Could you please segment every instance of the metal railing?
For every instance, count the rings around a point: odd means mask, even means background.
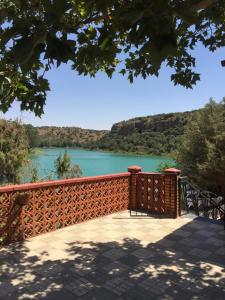
[[[214,193],[200,188],[196,185],[191,182],[187,177],[180,177],[180,195],[182,208],[188,212],[192,211],[198,216],[203,216],[215,220],[224,220],[224,230],[225,228],[225,200],[222,196],[218,196],[218,195]]]

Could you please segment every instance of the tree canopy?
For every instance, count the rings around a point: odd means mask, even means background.
[[[17,121],[7,121],[0,118],[0,183],[15,183],[19,181],[19,175],[21,168],[27,160],[28,156],[28,141],[24,127]]]
[[[171,79],[174,83],[190,88],[200,79],[200,75],[195,71],[195,58],[192,51],[199,42],[210,50],[214,51],[225,44],[224,34],[225,30],[225,0],[219,0],[91,0],[87,1],[67,0],[1,0],[0,22],[0,109],[5,113],[14,101],[19,100],[22,110],[29,110],[40,116],[43,112],[43,108],[46,100],[46,94],[49,89],[49,84],[45,73],[54,66],[59,67],[61,63],[70,62],[73,70],[80,74],[94,76],[99,71],[104,71],[110,77],[116,71],[128,77],[131,83],[137,75],[145,78],[150,75],[158,76],[160,68],[163,63],[172,68],[173,72]]]
[[[225,98],[219,103],[217,103],[211,99],[204,109],[197,111],[190,121],[187,124],[186,132],[183,136],[180,148],[178,149],[177,161],[183,173],[190,178],[201,187],[210,189],[225,195]]]
[[[33,126],[30,124],[26,124],[22,125],[24,126],[28,140],[29,147],[30,149],[33,148],[38,147],[40,143],[40,139],[37,128]]]

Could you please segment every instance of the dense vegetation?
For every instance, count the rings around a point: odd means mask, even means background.
[[[184,174],[190,178],[200,186],[216,192],[225,195],[225,98],[220,103],[216,103],[211,99],[204,109],[196,112],[188,123],[177,154],[177,161]]]
[[[195,46],[200,45],[212,51],[225,46],[224,34],[225,28],[224,16],[225,12],[225,0],[165,0],[161,1],[149,0],[91,0],[87,1],[71,0],[1,0],[0,27],[0,107],[1,111],[7,111],[15,100],[20,102],[22,110],[29,110],[40,116],[44,111],[47,94],[50,88],[46,74],[53,67],[70,62],[73,70],[79,74],[94,76],[99,71],[104,71],[110,78],[115,71],[125,75],[131,83],[137,77],[158,76],[162,65],[166,65],[172,70],[171,79],[173,83],[190,88],[200,79],[200,74],[196,72]]]
[[[113,125],[111,131],[104,131],[90,130],[73,127],[35,127],[29,124],[22,125],[16,122],[1,120],[0,125],[0,165],[1,169],[0,174],[0,182],[21,182],[26,181],[28,177],[33,182],[40,180],[39,173],[39,166],[33,165],[27,158],[27,154],[32,151],[34,147],[81,147],[90,149],[126,152],[132,152],[158,155],[171,153],[175,151],[182,135],[184,131],[184,127],[189,117],[194,112],[186,112],[184,113],[175,113],[136,118],[118,123]],[[80,176],[81,172],[78,166],[70,166],[62,177],[75,176]],[[54,174],[59,174],[54,169],[47,179],[51,179]],[[63,165],[63,156],[58,159]]]
[[[49,126],[43,127],[34,127],[31,125],[24,125],[27,133],[30,147],[81,147],[89,149],[104,150],[118,152],[126,152],[144,154],[162,155],[163,154],[171,154],[176,150],[180,140],[180,138],[184,132],[184,128],[190,116],[194,115],[194,112],[185,112],[183,113],[174,113],[135,118],[117,123],[113,125],[111,131],[101,130],[95,130],[83,129],[75,127],[53,127]]]
[[[8,121],[0,118],[0,184],[19,183],[28,182],[26,181],[35,182],[45,180],[50,180],[56,175],[59,179],[64,178],[79,177],[82,175],[82,171],[78,165],[72,165],[70,158],[65,152],[63,156],[60,155],[55,162],[55,169],[49,172],[46,178],[40,178],[39,173],[39,166],[32,163],[28,156],[33,150],[33,148],[41,145],[46,140],[42,140],[42,134],[39,135],[39,129],[29,124],[22,124],[18,121]],[[43,136],[47,137],[48,132]],[[62,147],[62,144],[58,145]]]
[[[22,126],[24,126],[28,140],[28,144],[30,149],[37,147],[40,145],[40,138],[37,128],[33,126],[30,124],[25,124]]]
[[[186,112],[182,113],[177,113],[163,114],[136,118],[120,122],[113,125],[111,131],[95,142],[87,143],[84,146],[91,149],[98,149],[114,151],[131,152],[143,154],[151,154],[155,155],[170,154],[176,150],[181,137],[184,132],[184,128],[189,118],[194,112]]]
[[[8,182],[11,183],[15,183],[20,181],[20,173],[21,169],[26,162],[28,157],[28,141],[26,133],[24,127],[17,121],[7,121],[0,118],[0,183]]]
[[[171,153],[175,154],[176,162],[181,169],[183,173],[200,186],[216,192],[225,195],[225,97],[219,104],[212,100],[201,110],[189,112],[165,114],[137,118],[117,123],[113,125],[110,132],[102,131],[83,130],[79,128],[70,128],[44,127],[36,128],[31,125],[22,125],[16,121],[12,121],[0,120],[0,183],[11,183],[20,182],[23,175],[27,177],[29,173],[30,181],[37,181],[41,180],[38,175],[38,168],[29,164],[28,157],[29,151],[34,147],[44,144],[45,138],[49,137],[50,145],[61,146],[65,145],[57,142],[64,137],[65,144],[67,139],[73,142],[67,146],[74,146],[79,143],[80,146],[97,149],[155,154]],[[55,168],[52,172],[59,178],[79,177],[82,173],[79,166],[71,164],[70,157],[65,153],[57,158],[55,162]],[[168,166],[160,165],[158,170],[163,171],[161,170]],[[24,168],[29,171],[24,173]],[[51,173],[48,178],[51,179]]]
[[[8,121],[0,118],[0,184],[19,183],[28,182],[35,182],[45,180],[50,180],[56,176],[60,179],[63,178],[70,178],[79,177],[82,175],[82,171],[78,165],[73,165],[69,156],[66,152],[58,157],[55,162],[55,168],[44,178],[39,177],[39,166],[32,163],[32,162],[29,158],[29,154],[33,151],[33,147],[39,146],[41,139],[38,133],[38,129],[29,124],[27,125],[23,125],[17,121]]]

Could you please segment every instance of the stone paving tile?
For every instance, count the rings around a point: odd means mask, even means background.
[[[225,256],[225,248],[223,247],[219,248],[219,249],[215,251],[215,255],[216,254],[220,255]]]
[[[121,277],[117,277],[117,278],[109,280],[103,285],[104,288],[114,293],[119,296],[120,296],[126,292],[128,290],[134,286],[134,282],[126,280],[125,278]]]
[[[131,254],[139,258],[147,259],[154,256],[155,255],[154,252],[147,249],[140,249],[136,250]]]
[[[201,242],[198,240],[192,238],[186,237],[188,238],[183,238],[178,241],[179,243],[184,245],[194,247],[200,244]]]
[[[199,235],[207,238],[214,235],[214,232],[210,231],[203,229],[205,230],[201,229],[203,230],[199,230],[194,233],[197,235]]]
[[[204,229],[205,227],[205,226],[204,222],[198,221],[200,220],[195,220],[195,221],[188,224],[188,228],[190,229],[197,230]]]
[[[168,294],[164,293],[165,294],[161,295],[155,299],[162,300],[174,300],[174,297]]]
[[[161,295],[161,294],[165,293],[165,292],[168,287],[166,283],[164,282],[156,279],[148,278],[146,279],[140,283],[139,282],[140,287],[141,287],[146,290],[151,292],[152,293],[157,295]]]
[[[132,268],[138,264],[139,264],[139,259],[131,254],[128,254],[120,258],[120,261],[128,266]]]
[[[185,289],[195,294],[197,293],[198,294],[203,292],[209,285],[209,283],[208,285],[206,281],[203,286],[202,281],[198,280],[196,280],[191,283],[193,284],[191,284]]]
[[[72,263],[71,265],[72,265],[70,269],[71,272],[80,276],[83,276],[91,272],[94,272],[97,268],[97,267],[90,263],[82,262],[80,263],[74,263],[76,264]]]
[[[173,235],[178,236],[182,238],[185,238],[190,236],[191,234],[191,232],[186,230],[179,229],[177,230],[173,233]]]
[[[129,277],[134,281],[138,283],[139,282],[143,281],[143,279],[148,278],[150,276],[154,276],[154,272],[151,267],[151,265],[148,261],[144,261],[142,262],[141,262],[132,268],[130,270]]]
[[[209,255],[210,257],[211,252],[206,250],[204,250],[201,248],[193,248],[189,253],[189,254],[203,259],[208,257]]]
[[[176,242],[167,238],[164,238],[164,239],[158,242],[158,245],[162,246],[166,248],[174,246],[176,243]]]
[[[74,295],[78,296],[82,296],[90,291],[90,290],[95,288],[95,285],[84,278],[79,278],[81,279],[77,279],[65,286],[65,290],[66,289],[73,293]]]
[[[216,234],[219,236],[217,237],[221,236],[219,237],[224,238],[225,236],[225,232],[223,228],[218,228],[218,231],[217,229]],[[221,225],[220,227],[222,227]]]
[[[195,294],[186,289],[180,288],[181,287],[177,285],[173,285],[173,286],[169,288],[162,294],[157,297],[154,298],[154,300],[193,300],[209,300],[209,298],[205,297],[201,297],[201,294]]]
[[[63,287],[61,283],[56,283],[49,279],[49,280],[44,278],[39,281],[35,282],[35,284],[31,284],[23,286],[23,288],[19,293],[20,296],[16,295],[18,296],[14,299],[48,299],[48,295],[49,296],[53,294],[57,294],[62,291]]]
[[[145,224],[145,227],[150,229],[151,230],[159,230],[163,228],[163,226],[154,222],[154,223]],[[131,225],[133,225],[132,223]]]
[[[181,300],[192,299],[217,300],[224,299],[225,287],[225,232],[222,224],[203,221],[203,218],[194,218],[186,216],[176,219],[132,218],[127,211],[67,227],[29,240],[24,243],[16,243],[0,249],[0,300],[45,299],[55,300],[59,299],[66,300],[74,299],[85,300],[129,300],[169,299]]]
[[[58,262],[51,262],[49,263],[48,263],[43,266],[38,267],[36,270],[37,273],[43,276],[47,276],[46,277],[50,276],[54,274],[62,274],[64,270],[64,268],[60,265],[56,263]]]
[[[127,300],[154,300],[156,299],[156,295],[155,293],[151,293],[148,289],[148,291],[140,286],[136,285],[135,285],[126,292],[123,296],[124,299]]]
[[[112,249],[102,254],[104,255],[104,256],[109,258],[113,260],[118,259],[125,255],[125,252],[123,250],[117,249]]]
[[[75,298],[75,295],[73,294],[69,291],[64,288],[61,289],[47,294],[46,295],[44,298],[41,299],[50,300],[74,300],[78,297]]]
[[[6,299],[12,295],[15,291],[16,290],[16,286],[12,286],[9,282],[0,282],[0,299]]]
[[[103,268],[104,271],[106,271],[106,273],[110,275],[114,275],[118,276],[122,273],[128,270],[128,266],[127,266],[124,264],[118,261],[114,261],[116,262],[113,262],[109,264],[104,267]]]
[[[192,278],[179,277],[178,279],[177,277],[175,281],[174,279],[174,284],[177,288],[177,285],[180,289],[184,290],[187,290],[189,286],[190,286],[196,281]]]
[[[217,246],[215,247],[220,247],[224,246],[225,248],[225,240],[220,239],[212,237],[211,237],[207,239],[206,238],[205,243],[206,243],[210,245]]]
[[[95,288],[95,289],[87,293],[80,298],[77,299],[79,300],[124,300],[123,298],[115,294],[104,288]],[[66,298],[65,300],[67,300]]]
[[[45,292],[43,291],[49,287],[52,283],[50,280],[44,277],[45,278],[39,278],[41,279],[37,280],[35,284],[29,284],[25,283],[24,285],[25,293],[30,294],[34,294],[40,292]],[[56,285],[56,289],[59,289],[59,286]]]
[[[165,256],[170,259],[178,259],[184,257],[184,253],[180,251],[176,251],[173,249],[169,250],[164,250],[166,251],[162,254]]]
[[[89,281],[96,285],[96,286],[101,287],[107,280],[108,279],[111,277],[102,270],[104,269],[99,269],[95,271],[93,271],[85,275],[85,278]]]
[[[123,228],[128,231],[130,230],[133,231],[135,227],[135,230],[139,230],[141,234],[142,230],[141,231],[142,227],[141,224],[136,223],[138,224],[130,223],[129,224],[123,225]]]

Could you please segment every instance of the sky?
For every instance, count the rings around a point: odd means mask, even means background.
[[[212,53],[202,47],[198,47],[194,53],[197,59],[197,70],[201,75],[201,81],[192,89],[186,89],[180,86],[174,86],[170,79],[171,70],[165,67],[161,70],[159,78],[150,77],[145,80],[140,78],[136,79],[131,85],[126,78],[119,74],[115,74],[112,79],[108,79],[106,75],[102,73],[97,74],[95,78],[80,76],[70,69],[70,65],[64,65],[50,71],[47,76],[50,83],[51,91],[48,93],[46,105],[44,109],[45,113],[41,118],[35,117],[33,113],[21,112],[18,103],[14,103],[10,110],[5,114],[0,113],[0,117],[11,119],[19,118],[25,123],[29,123],[35,126],[73,126],[92,129],[110,129],[113,124],[117,122],[135,117],[144,116],[162,113],[179,112],[201,108],[207,103],[210,97],[219,102],[225,95],[225,68],[221,68],[221,60],[225,59],[225,54],[224,49],[220,49],[216,53]]]

